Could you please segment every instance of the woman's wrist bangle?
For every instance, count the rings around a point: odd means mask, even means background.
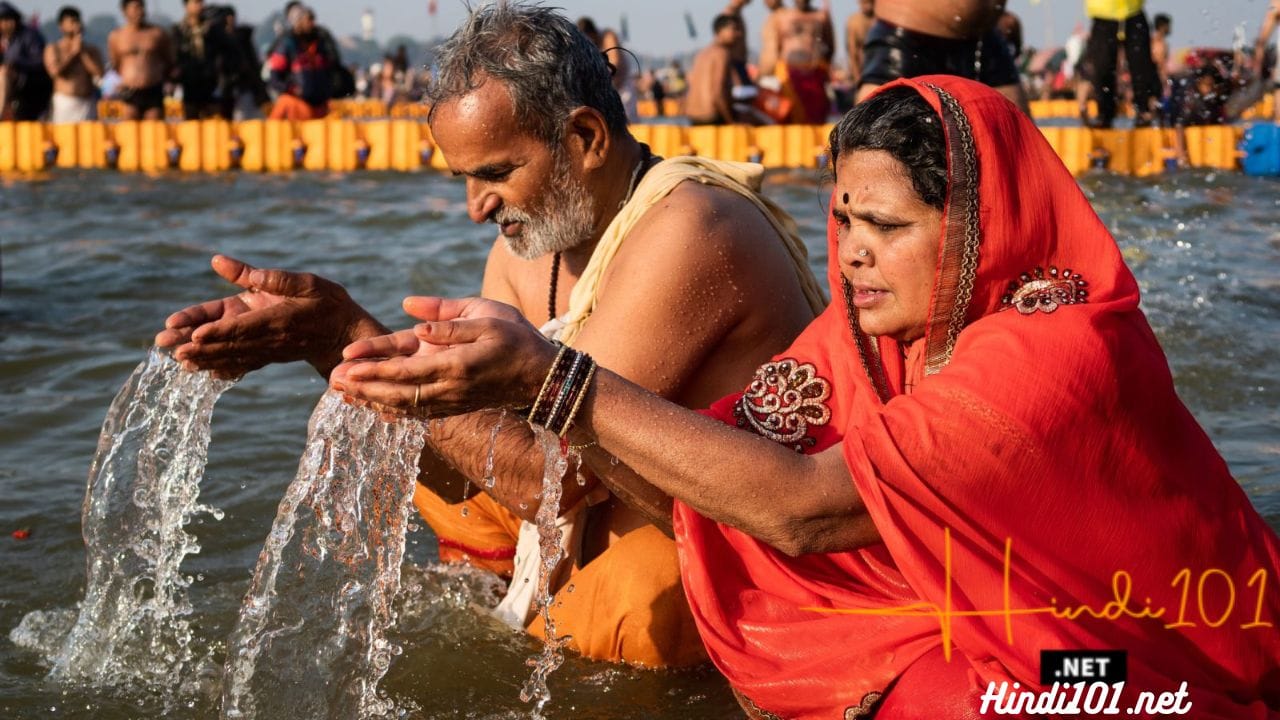
[[[542,426],[562,437],[567,433],[582,405],[588,385],[594,376],[596,363],[589,355],[562,345],[550,369],[539,393],[527,416],[529,423]]]
[[[567,350],[567,346],[557,343],[559,346],[559,350],[543,383],[539,392],[530,408],[526,417],[530,422],[534,422],[544,402],[544,398],[552,381],[556,369]]]

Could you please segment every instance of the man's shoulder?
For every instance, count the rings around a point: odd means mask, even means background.
[[[643,243],[628,243],[633,249],[647,246],[654,251],[691,256],[722,252],[765,241],[777,241],[780,237],[752,200],[731,189],[691,180],[681,182],[663,199],[648,210],[632,232],[645,237]],[[697,242],[690,242],[690,238],[697,238]]]
[[[716,60],[727,59],[730,55],[729,49],[717,44],[713,44],[706,47],[698,53],[698,58],[703,58],[714,61]]]

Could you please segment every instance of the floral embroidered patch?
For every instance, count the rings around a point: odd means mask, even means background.
[[[861,718],[872,716],[875,705],[883,697],[882,693],[873,691],[866,694],[863,698],[859,705],[846,708],[844,715],[844,720],[854,720]]]
[[[1059,270],[1056,266],[1050,266],[1047,272],[1041,267],[1021,274],[1019,279],[1009,284],[1007,293],[1003,296],[1001,310],[1016,308],[1019,313],[1027,315],[1037,312],[1052,313],[1063,305],[1079,304],[1087,302],[1087,283],[1080,274],[1068,269]]]
[[[826,425],[832,416],[826,401],[831,397],[831,384],[817,375],[813,364],[802,364],[792,358],[768,363],[758,369],[753,381],[735,407],[734,414],[738,427],[752,430],[775,442],[791,445],[797,452],[812,446],[817,442],[808,436],[809,427]]]

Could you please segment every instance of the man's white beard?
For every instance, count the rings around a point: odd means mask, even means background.
[[[550,180],[551,186],[539,213],[532,215],[519,208],[508,206],[501,209],[494,217],[498,223],[518,222],[522,223],[522,233],[517,237],[503,236],[509,250],[515,255],[526,260],[532,260],[548,254],[570,250],[590,238],[596,226],[591,195],[585,184],[571,174],[567,157],[558,156]]]

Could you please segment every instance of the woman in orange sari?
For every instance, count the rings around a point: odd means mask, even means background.
[[[837,300],[745,390],[700,415],[677,409],[602,369],[596,372],[568,437],[591,447],[584,459],[620,496],[649,507],[660,524],[668,495],[686,592],[708,652],[752,716],[798,718],[966,718],[993,715],[1020,690],[1041,691],[1041,650],[1127,650],[1127,681],[1116,702],[1122,713],[1146,693],[1178,692],[1196,718],[1280,718],[1280,542],[1249,502],[1209,440],[1176,395],[1166,360],[1140,308],[1138,287],[1109,233],[1039,131],[1008,101],[983,85],[951,77],[928,77],[889,84],[846,116],[832,133],[831,156],[837,172],[829,219],[830,279]],[[410,298],[405,308],[427,322],[409,331],[351,346],[332,384],[353,397],[404,413],[469,411],[480,405],[526,405],[539,395],[556,353],[514,311],[487,301]]]

